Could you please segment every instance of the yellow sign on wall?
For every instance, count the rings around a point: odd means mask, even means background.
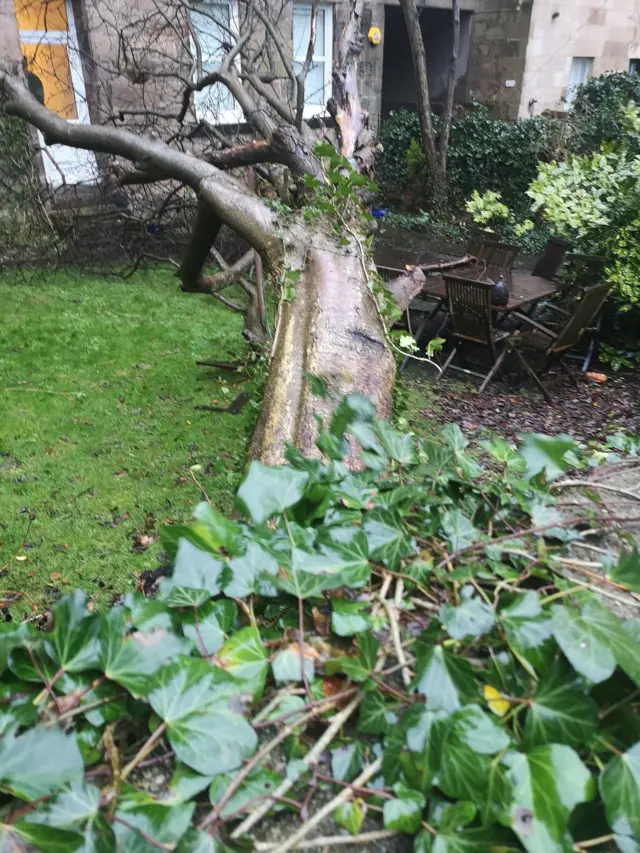
[[[368,34],[368,38],[371,44],[375,46],[380,44],[382,39],[381,29],[377,27],[371,27]]]

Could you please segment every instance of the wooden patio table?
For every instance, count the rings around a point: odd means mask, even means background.
[[[549,298],[558,291],[558,285],[546,279],[515,271],[510,271],[504,276],[509,292],[509,300],[507,305],[493,308],[500,313],[509,313],[516,310],[523,311],[531,307],[541,300]],[[443,302],[446,296],[446,291],[444,279],[440,277],[428,277],[422,293],[435,300]],[[489,271],[483,271],[480,276],[477,265],[469,265],[455,270],[451,273],[460,277],[486,280],[495,276]]]

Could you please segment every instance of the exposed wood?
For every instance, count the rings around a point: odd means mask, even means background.
[[[423,289],[426,282],[426,278],[420,267],[409,267],[405,273],[389,282],[385,282],[384,286],[393,296],[398,308],[403,312],[407,309],[412,301]]]

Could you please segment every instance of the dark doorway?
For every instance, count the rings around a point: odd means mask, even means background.
[[[396,6],[385,6],[385,29],[383,75],[382,108],[383,118],[392,110],[402,108],[416,108],[416,88],[410,46],[402,9]],[[439,111],[445,99],[452,45],[452,15],[450,10],[428,8],[421,11],[420,23],[426,50],[430,95],[434,111]],[[457,66],[456,102],[466,101],[467,92],[466,77],[468,68],[472,13],[462,11],[460,49]]]

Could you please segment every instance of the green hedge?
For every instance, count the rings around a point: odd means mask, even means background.
[[[449,164],[450,197],[454,206],[461,206],[476,188],[481,194],[488,190],[501,191],[505,203],[513,210],[518,211],[528,207],[530,203],[524,193],[537,174],[539,161],[549,161],[565,157],[572,130],[566,123],[556,119],[537,117],[514,123],[509,123],[491,118],[486,110],[479,108],[453,124],[450,143]],[[391,114],[381,129],[381,140],[385,149],[378,163],[378,181],[384,196],[392,202],[400,198],[412,174],[410,162],[418,172],[428,194],[426,168],[415,165],[416,147],[411,148],[412,156],[407,158],[412,139],[419,140],[420,134],[418,114],[407,110],[401,110]]]

